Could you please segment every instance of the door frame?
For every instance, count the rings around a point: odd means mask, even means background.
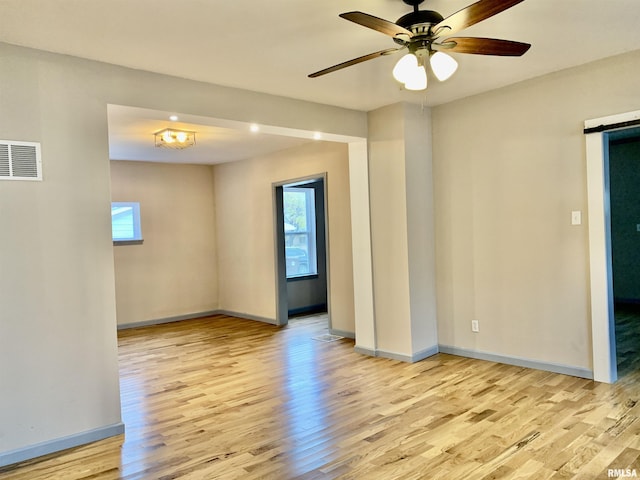
[[[328,191],[327,172],[320,173],[272,183],[274,234],[276,289],[276,325],[281,326],[288,325],[288,306],[287,287],[284,234],[284,219],[281,213],[283,208],[283,186],[301,185],[322,179],[323,185],[324,218],[325,256],[326,280],[327,311],[329,332],[332,328],[331,315],[330,263],[328,208]]]
[[[589,252],[593,373],[594,380],[611,384],[617,380],[616,348],[615,339],[615,321],[613,303],[609,190],[608,167],[608,132],[633,127],[629,125],[640,120],[640,110],[588,120],[584,122],[585,130],[586,152],[589,240]]]

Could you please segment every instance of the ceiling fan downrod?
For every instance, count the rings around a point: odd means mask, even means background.
[[[404,3],[408,5],[413,6],[414,10],[414,12],[415,12],[419,11],[418,6],[424,2],[424,0],[403,0]]]

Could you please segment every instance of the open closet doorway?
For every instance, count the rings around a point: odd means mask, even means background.
[[[585,126],[587,181],[589,242],[589,272],[593,359],[593,379],[600,382],[613,383],[618,379],[616,334],[615,329],[614,307],[615,299],[612,269],[611,211],[609,157],[610,140],[612,135],[614,139],[626,129],[640,127],[640,110],[586,120]]]
[[[619,378],[640,368],[640,275],[640,127],[612,131],[605,136],[608,140],[608,164],[611,246],[610,253],[611,257],[615,328],[616,360]]]
[[[329,305],[328,296],[327,239],[325,189],[326,174],[288,181],[274,185],[276,232],[276,242],[278,325],[286,324],[290,318],[302,316],[328,314]]]

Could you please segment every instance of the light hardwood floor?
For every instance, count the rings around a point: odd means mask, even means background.
[[[620,304],[616,304],[615,309],[615,327],[618,375],[622,376],[635,371],[640,370],[640,305]]]
[[[323,318],[297,319],[284,328],[222,316],[206,318],[120,332],[121,392],[125,435],[0,471],[0,480],[79,479],[366,479],[586,479],[609,478],[608,469],[635,469],[640,476],[640,389],[638,372],[630,373],[614,386],[562,375],[441,354],[414,364],[354,354],[352,341],[345,339],[326,343],[313,338],[327,332]]]

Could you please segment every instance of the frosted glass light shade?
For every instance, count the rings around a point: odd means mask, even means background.
[[[430,64],[433,72],[440,81],[444,81],[451,77],[458,67],[458,64],[454,58],[447,54],[439,51],[434,53],[430,58]]]
[[[425,68],[421,66],[417,66],[411,71],[410,78],[407,79],[405,83],[405,88],[408,90],[423,90],[427,88],[427,76]]]
[[[395,79],[400,82],[404,83],[411,77],[412,71],[418,67],[417,57],[411,53],[407,53],[397,62],[392,72]]]
[[[396,64],[393,70],[393,75],[396,80],[404,84],[405,88],[408,90],[423,90],[427,88],[427,77],[425,68],[419,64],[417,57],[412,53],[408,53],[401,58]]]

